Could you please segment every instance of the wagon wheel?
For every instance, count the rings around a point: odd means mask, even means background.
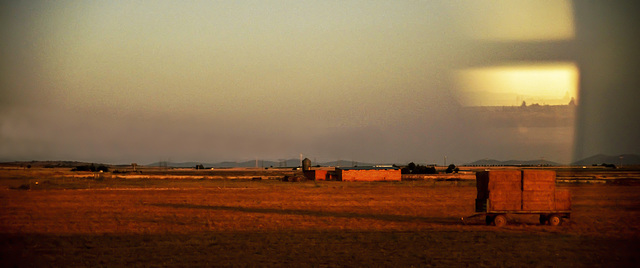
[[[561,224],[562,222],[561,217],[558,215],[551,215],[548,220],[549,224],[549,225],[553,226],[557,226]]]
[[[485,219],[486,223],[486,225],[491,225],[493,223],[494,219],[495,216],[489,215],[487,215]]]
[[[507,224],[507,220],[505,216],[503,215],[497,215],[493,220],[493,224],[498,227],[501,227],[506,225]]]
[[[547,223],[548,219],[547,215],[543,214],[540,214],[540,216],[539,220],[541,225],[545,225]]]

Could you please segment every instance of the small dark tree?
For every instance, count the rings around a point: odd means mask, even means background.
[[[406,166],[402,168],[401,169],[401,174],[413,174],[416,167],[415,163],[411,162]]]
[[[617,165],[613,164],[602,163],[602,165],[600,165],[608,168],[612,168],[614,169],[617,167],[615,166]]]
[[[406,166],[401,169],[401,173],[404,174],[436,174],[437,172],[435,168],[436,167],[430,167],[419,165],[414,164],[416,163],[411,162]]]
[[[436,170],[435,167],[430,167],[419,165],[417,165],[415,170],[414,173],[417,174],[436,174]]]
[[[437,172],[436,168],[432,166],[433,167],[428,167],[427,170],[427,174],[437,174]]]
[[[81,165],[83,166],[78,166],[72,169],[72,171],[95,171],[90,169],[93,167],[89,165]]]
[[[417,165],[413,162],[410,162],[407,167],[410,169],[408,170],[415,170],[416,166]]]
[[[454,164],[450,164],[446,170],[445,172],[448,173],[453,173],[455,172],[456,174],[458,170],[459,172],[459,170]]]
[[[97,171],[108,172],[109,170],[108,166],[102,165],[98,166],[96,169],[95,167],[95,171]]]
[[[109,167],[105,165],[100,165],[96,167],[94,164],[90,164],[92,165],[86,165],[78,166],[72,169],[71,171],[89,171],[94,172],[98,171],[107,172],[109,171]]]

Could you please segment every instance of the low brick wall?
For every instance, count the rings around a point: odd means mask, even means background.
[[[468,180],[474,180],[476,179],[475,174],[401,174],[402,180],[445,180],[449,179]]]
[[[361,170],[346,170],[336,169],[337,179],[343,181],[401,181],[401,171],[398,169],[394,169],[378,170],[374,169],[370,170],[365,169]]]

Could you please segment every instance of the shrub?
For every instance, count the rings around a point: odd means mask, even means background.
[[[420,165],[416,165],[416,164],[412,162],[407,165],[407,166],[402,168],[401,170],[401,174],[436,174],[437,172],[435,168],[435,167],[430,166],[430,167]]]
[[[12,189],[21,190],[29,190],[31,189],[30,185],[26,184],[23,184],[19,186]]]
[[[90,164],[92,165],[88,165],[78,166],[72,169],[71,171],[86,171],[97,172],[95,171],[109,172],[109,167],[105,165],[100,165],[96,167],[94,164]]]
[[[458,173],[459,169],[460,168],[457,168],[454,164],[450,164],[446,170],[445,172],[448,173]]]

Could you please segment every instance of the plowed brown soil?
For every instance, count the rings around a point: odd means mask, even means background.
[[[588,185],[559,185],[572,193],[573,213],[570,221],[558,227],[540,226],[536,216],[510,216],[508,226],[501,228],[484,225],[484,219],[480,217],[461,222],[460,218],[472,215],[476,190],[474,184],[415,182],[384,183],[332,182],[289,183],[277,181],[229,181],[219,180],[181,184],[177,187],[116,187],[112,189],[69,189],[17,190],[6,187],[0,190],[0,263],[1,267],[22,266],[340,266],[623,266],[638,266],[640,259],[640,186]]]

